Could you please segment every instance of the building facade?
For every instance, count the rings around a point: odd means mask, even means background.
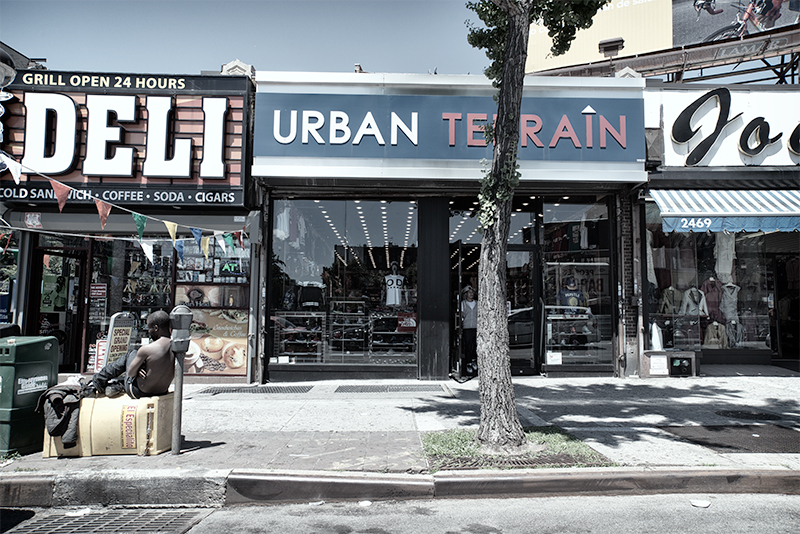
[[[1,192],[14,257],[3,256],[12,271],[6,291],[8,321],[20,324],[23,335],[54,335],[60,342],[60,371],[90,373],[104,365],[109,348],[108,329],[111,316],[124,311],[134,320],[134,343],[147,343],[146,316],[156,310],[170,311],[176,304],[188,304],[194,313],[193,340],[186,362],[186,373],[198,378],[244,380],[261,374],[253,342],[252,293],[257,291],[258,263],[250,260],[258,250],[259,217],[250,215],[249,199],[250,139],[254,86],[246,76],[191,76],[20,70],[7,90],[13,97],[5,102],[3,150],[22,166],[19,177],[3,172]]]
[[[267,379],[292,380],[325,377],[412,377],[438,380],[464,371],[463,362],[470,345],[465,288],[477,289],[478,251],[481,239],[476,210],[483,160],[492,159],[481,130],[496,110],[491,84],[484,77],[258,72],[252,174],[259,189],[263,217],[264,241],[261,338]],[[624,375],[637,336],[632,282],[622,276],[633,255],[630,191],[646,184],[642,80],[630,79],[558,79],[528,78],[522,108],[519,161],[521,177],[515,196],[507,259],[507,282],[510,346],[515,373]]]
[[[800,328],[798,268],[800,263],[800,116],[796,109],[797,92],[783,86],[753,86],[707,87],[652,84],[645,90],[645,123],[660,164],[650,175],[647,191],[640,194],[641,225],[638,233],[644,258],[642,328],[643,348],[658,351],[688,351],[695,354],[697,364],[766,364],[800,370]],[[662,360],[655,374],[669,373]]]

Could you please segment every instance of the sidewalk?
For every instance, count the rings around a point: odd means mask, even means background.
[[[772,367],[746,369],[762,376],[735,376],[736,368],[706,366],[702,377],[646,379],[514,377],[518,412],[525,426],[556,425],[565,429],[617,464],[609,468],[523,469],[496,471],[457,471],[429,473],[420,442],[421,432],[477,427],[479,420],[478,380],[463,383],[404,380],[273,383],[260,386],[185,384],[182,424],[184,442],[180,455],[44,458],[37,452],[0,467],[0,506],[62,506],[96,504],[184,504],[210,506],[263,501],[302,501],[486,495],[636,494],[666,492],[755,492],[800,493],[800,374]],[[712,448],[692,442],[702,430],[720,442]]]

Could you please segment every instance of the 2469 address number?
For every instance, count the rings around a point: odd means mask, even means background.
[[[710,228],[712,221],[710,218],[680,218],[680,224],[681,228],[686,229],[690,229],[701,230]]]

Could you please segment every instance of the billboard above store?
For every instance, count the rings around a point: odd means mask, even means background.
[[[243,206],[247,161],[248,131],[252,85],[247,77],[211,76],[185,76],[44,71],[19,71],[14,82],[6,89],[13,97],[4,103],[5,113],[1,118],[4,128],[3,149],[22,165],[22,180],[16,185],[9,174],[3,174],[0,200],[5,203],[57,203],[56,195],[49,178],[70,187],[69,202],[90,203],[97,199],[120,205],[143,207],[185,206],[228,207]]]
[[[569,51],[561,56],[553,56],[550,50],[552,42],[545,27],[535,24],[531,26],[526,72],[532,73],[568,66],[609,61],[599,50],[599,43],[607,39],[620,38],[624,39],[624,48],[619,51],[619,57],[626,57],[711,41],[718,38],[726,30],[731,30],[734,26],[745,35],[774,28],[789,27],[797,22],[799,3],[785,1],[775,9],[772,0],[747,2],[700,0],[611,0],[596,15],[590,28],[578,31]],[[753,13],[744,24],[737,23],[737,16],[744,20],[744,12],[749,9]]]

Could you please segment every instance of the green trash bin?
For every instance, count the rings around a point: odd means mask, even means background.
[[[42,450],[44,434],[44,414],[34,412],[39,396],[48,388],[57,384],[59,346],[57,340],[53,336],[39,337],[27,337],[17,336],[0,339],[0,456],[12,453],[27,454]]]

